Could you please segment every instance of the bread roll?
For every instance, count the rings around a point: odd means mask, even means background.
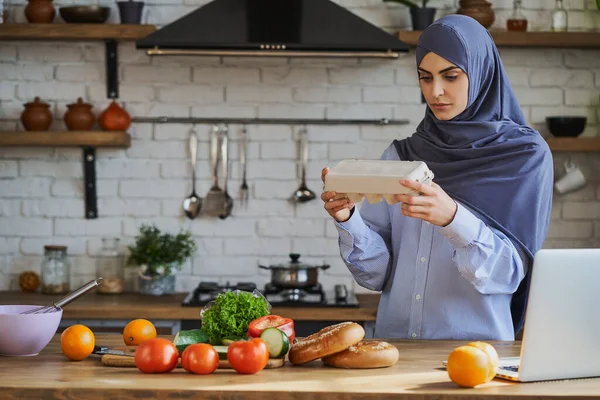
[[[291,348],[289,354],[289,359],[292,364],[300,365],[343,351],[349,347],[359,342],[364,338],[365,332],[361,325],[353,322],[345,322],[333,325],[324,328],[318,332],[294,344]]]
[[[380,341],[362,341],[339,353],[334,354],[330,356],[322,358],[323,363],[330,366],[341,368],[354,368],[358,369],[379,368],[388,367],[393,365],[399,360],[399,353],[396,347],[386,342]]]

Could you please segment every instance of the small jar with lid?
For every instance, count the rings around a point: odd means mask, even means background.
[[[521,0],[513,0],[513,11],[511,15],[507,20],[507,31],[527,31],[528,22],[522,11],[521,4]]]
[[[103,283],[95,290],[99,294],[118,294],[123,292],[124,285],[123,262],[123,258],[118,249],[119,243],[119,238],[102,238],[102,248],[96,263],[96,275],[103,278]]]
[[[67,247],[58,245],[46,245],[44,248],[44,258],[41,267],[41,278],[42,282],[41,289],[42,293],[49,294],[64,294],[70,292],[70,262],[67,255]]]

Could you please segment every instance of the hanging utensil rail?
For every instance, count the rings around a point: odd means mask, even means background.
[[[385,118],[379,119],[366,119],[362,120],[346,119],[313,119],[281,118],[207,118],[185,117],[168,117],[136,117],[131,120],[135,123],[179,123],[184,124],[188,123],[195,124],[230,124],[253,125],[379,125],[383,126],[388,125],[407,125],[411,121],[402,119],[389,119]]]

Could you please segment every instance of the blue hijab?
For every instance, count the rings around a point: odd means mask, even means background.
[[[453,198],[469,207],[487,225],[503,232],[526,257],[527,266],[531,267],[534,254],[541,248],[548,230],[552,201],[553,171],[552,155],[544,139],[534,130],[528,126],[507,77],[498,52],[489,32],[474,19],[460,15],[449,15],[434,22],[420,36],[416,51],[417,67],[427,53],[433,52],[464,70],[469,78],[468,105],[462,113],[449,121],[438,120],[429,107],[415,134],[406,139],[393,141],[401,160],[423,160],[435,174],[434,180]],[[512,297],[511,312],[516,334],[522,326],[530,276],[529,272]]]

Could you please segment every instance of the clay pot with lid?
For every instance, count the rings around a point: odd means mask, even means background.
[[[128,112],[123,108],[115,101],[113,100],[109,106],[100,114],[98,121],[99,124],[102,129],[108,131],[126,131],[129,127],[131,123],[131,118]]]
[[[39,97],[35,97],[34,101],[24,104],[25,109],[21,114],[21,121],[24,127],[28,131],[47,131],[51,126],[53,118],[49,104],[42,101]]]
[[[457,9],[457,14],[467,15],[477,20],[480,24],[486,28],[489,28],[494,23],[495,19],[495,14],[492,8],[492,4],[485,0],[460,0],[459,4],[460,6],[458,10]]]
[[[77,102],[67,105],[68,109],[64,116],[64,120],[65,124],[69,130],[91,130],[95,124],[96,118],[92,111],[93,105],[83,102],[82,98],[78,98]]]
[[[33,23],[53,23],[56,13],[56,11],[52,3],[52,0],[28,0],[28,3],[24,10],[25,16],[28,22]]]

